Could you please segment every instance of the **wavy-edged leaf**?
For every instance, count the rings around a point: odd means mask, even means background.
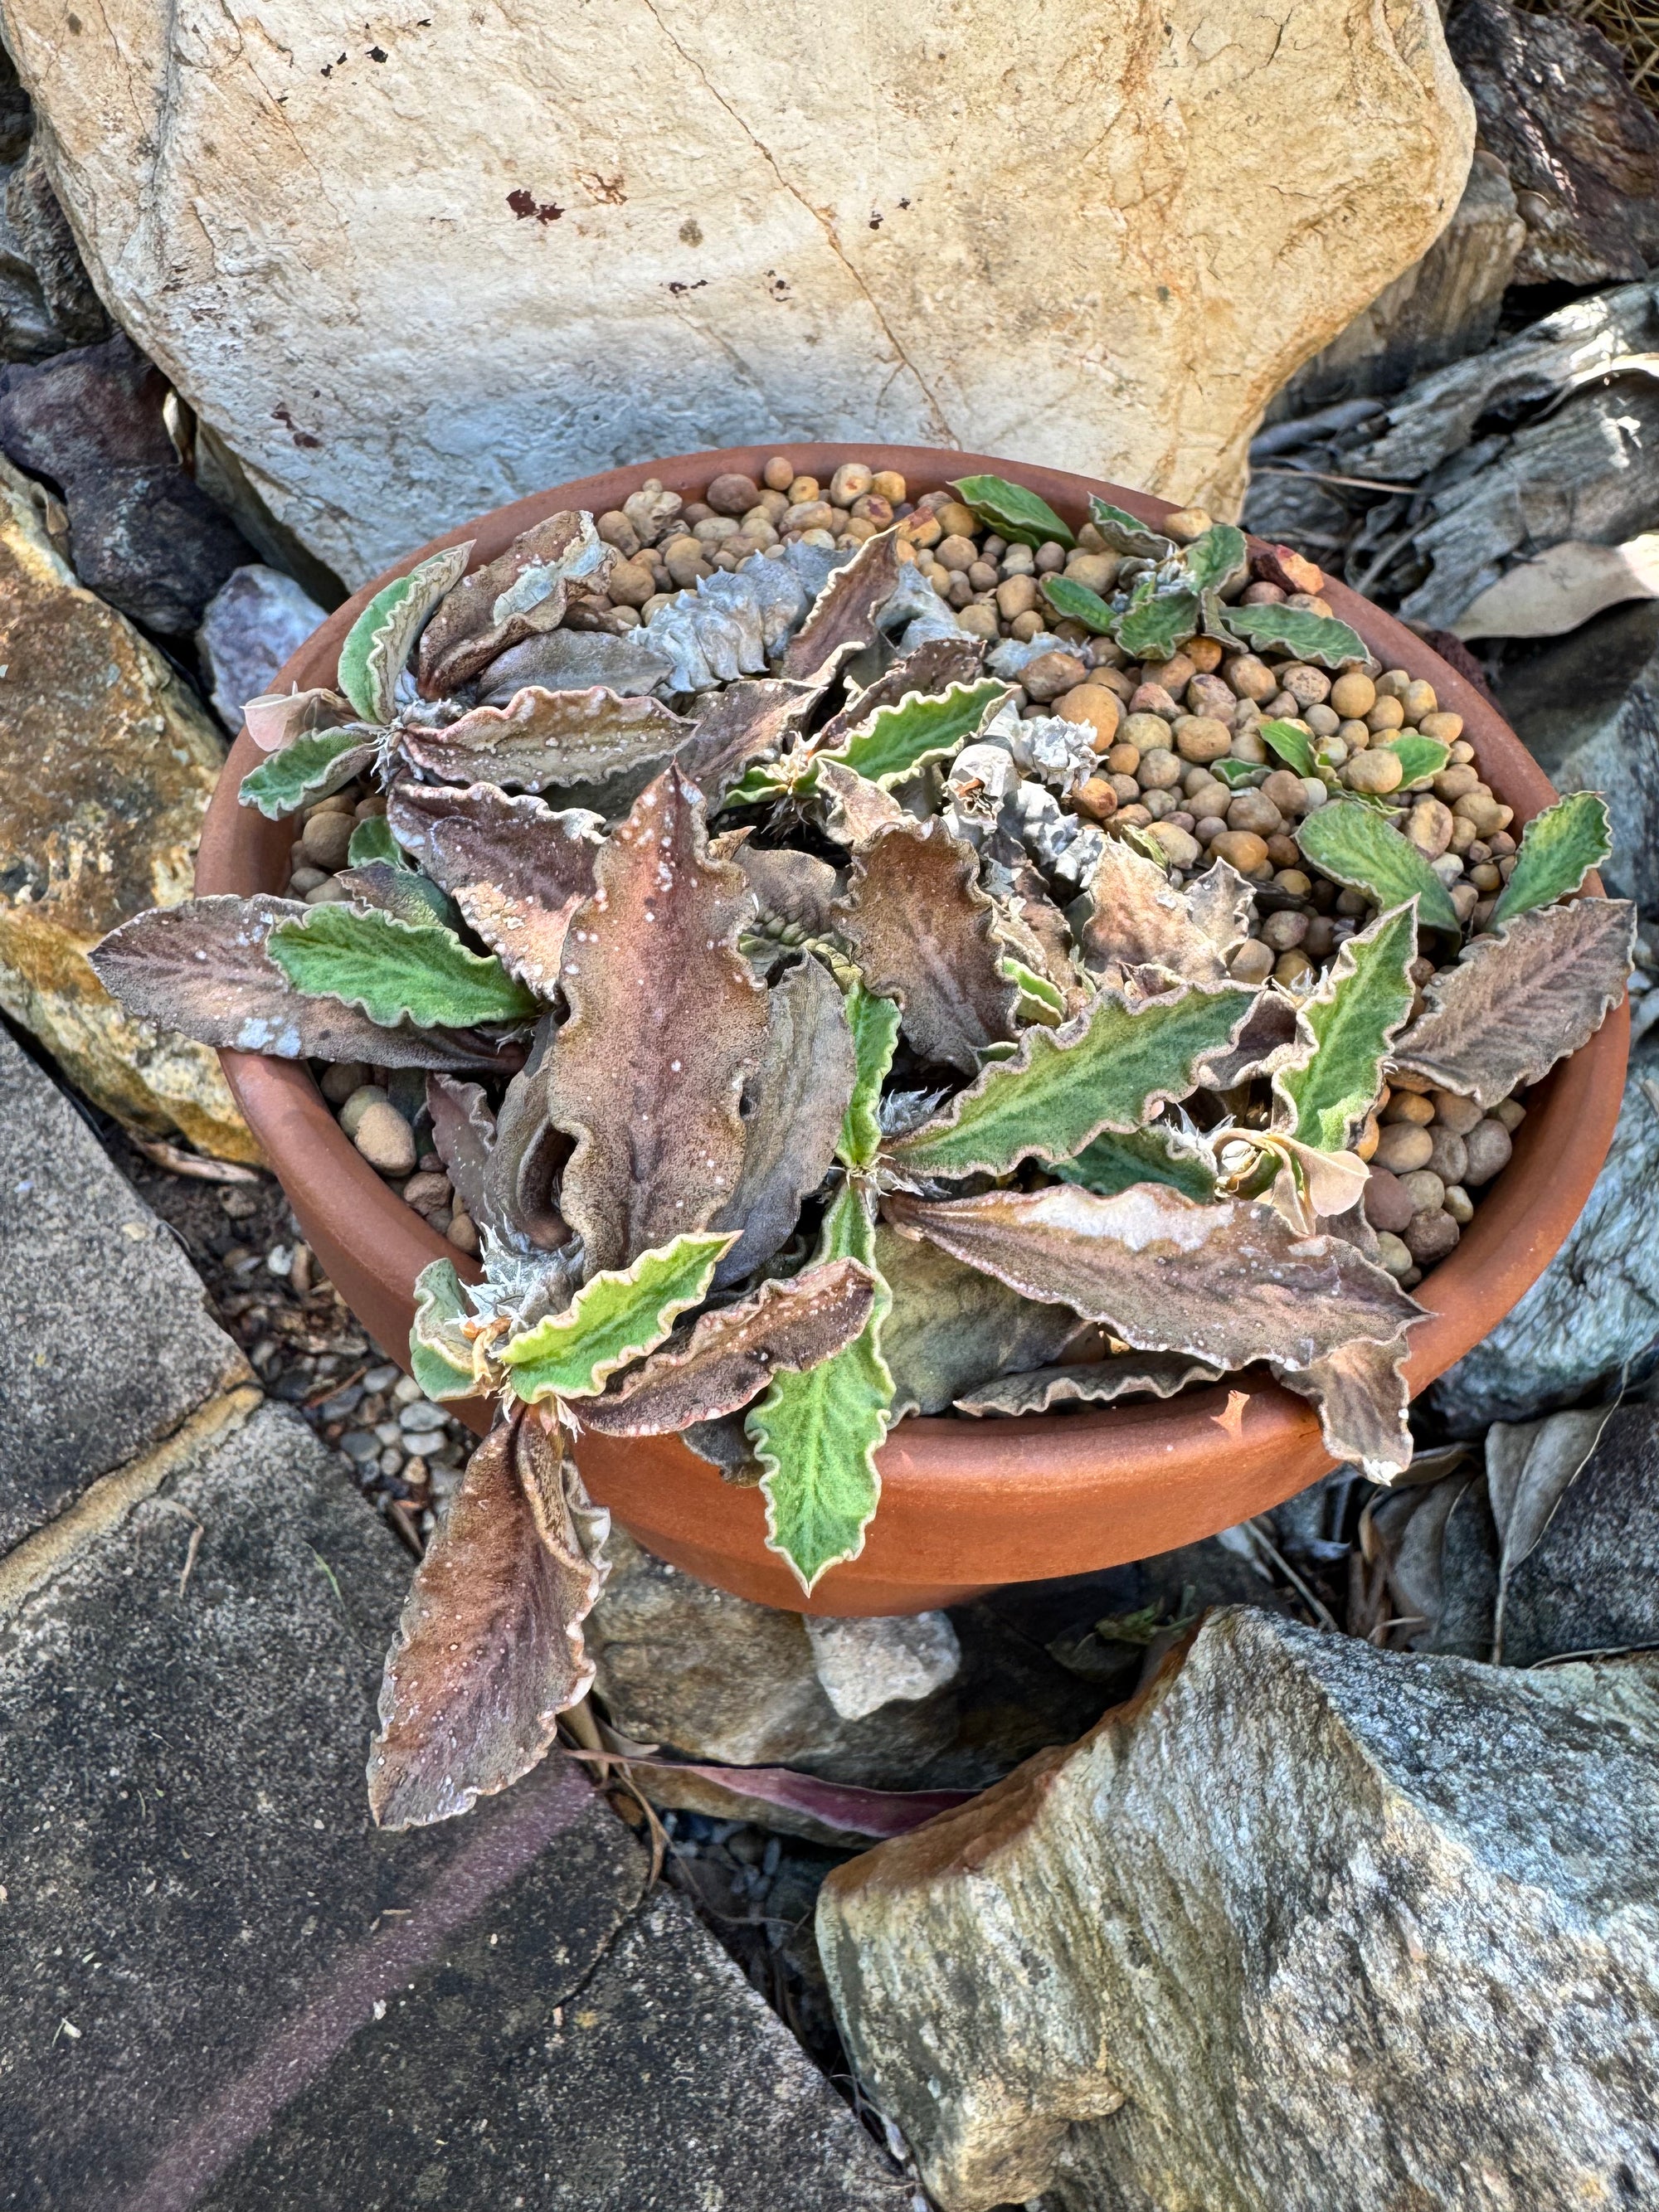
[[[441,1258],[422,1269],[415,1282],[414,1316],[409,1337],[410,1372],[428,1400],[466,1399],[480,1389],[472,1356],[472,1341],[463,1328],[472,1312],[453,1262]]]
[[[1127,611],[1118,620],[1116,641],[1133,659],[1164,661],[1199,632],[1203,617],[1196,593],[1182,588],[1142,591],[1138,585]]]
[[[1409,970],[1417,951],[1413,909],[1407,904],[1377,918],[1365,930],[1346,941],[1315,992],[1301,1004],[1298,1018],[1310,1049],[1274,1073],[1272,1087],[1285,1127],[1299,1141],[1325,1152],[1342,1152],[1351,1145],[1380,1094],[1389,1048],[1408,1018],[1415,990]]]
[[[1055,1366],[1005,1376],[956,1400],[956,1411],[975,1417],[1042,1414],[1065,1404],[1109,1403],[1129,1395],[1148,1395],[1167,1400],[1191,1384],[1212,1384],[1221,1378],[1219,1370],[1182,1354],[1130,1352],[1090,1364]]]
[[[826,673],[850,652],[870,646],[876,635],[877,616],[891,597],[900,578],[896,526],[865,539],[854,554],[835,568],[783,653],[780,673],[798,679]]]
[[[828,1568],[858,1556],[878,1501],[881,1483],[874,1459],[890,1425],[894,1382],[881,1353],[881,1328],[891,1298],[873,1263],[873,1213],[863,1187],[849,1178],[827,1213],[817,1265],[852,1259],[870,1273],[874,1288],[871,1315],[860,1335],[836,1354],[805,1371],[780,1374],[744,1424],[762,1468],[769,1548],[785,1557],[808,1595]]]
[[[1250,763],[1224,757],[1208,764],[1211,773],[1231,792],[1237,792],[1248,785],[1255,771]]]
[[[1490,927],[1497,930],[1525,912],[1550,904],[1580,890],[1589,872],[1604,863],[1613,849],[1607,805],[1601,794],[1589,790],[1574,793],[1532,818],[1524,827],[1514,868],[1492,914]]]
[[[656,775],[690,733],[693,726],[655,698],[622,695],[602,685],[554,691],[532,684],[516,691],[505,706],[479,706],[438,732],[406,732],[402,743],[404,754],[422,773],[453,785],[471,785],[479,779],[508,789],[588,788],[645,771]]]
[[[1036,546],[1045,542],[1055,542],[1069,550],[1076,544],[1073,532],[1044,500],[1024,486],[989,473],[969,476],[952,483],[951,488],[975,516],[1006,540]]]
[[[1088,886],[1093,909],[1079,934],[1085,963],[1099,971],[1152,964],[1190,983],[1218,983],[1226,981],[1225,943],[1218,939],[1194,907],[1192,893],[1173,887],[1163,867],[1133,850],[1120,838],[1109,838]]]
[[[702,793],[712,814],[752,764],[775,758],[823,692],[820,684],[769,678],[741,680],[709,693],[689,736],[678,747],[674,757],[683,775]]]
[[[425,1099],[432,1127],[433,1146],[440,1157],[462,1208],[479,1229],[498,1227],[488,1190],[486,1171],[496,1134],[495,1119],[483,1086],[439,1074],[428,1077]]]
[[[571,1241],[573,1231],[555,1200],[558,1176],[572,1150],[571,1139],[554,1124],[550,1091],[551,1045],[557,1024],[550,1012],[536,1026],[526,1065],[509,1081],[502,1097],[485,1170],[485,1188],[491,1218],[516,1249],[556,1253]]]
[[[505,552],[454,585],[421,636],[417,666],[421,695],[428,698],[445,696],[482,672],[503,652],[524,640],[555,629],[563,617],[573,581],[602,577],[612,559],[587,514],[563,510],[517,536]]]
[[[848,734],[867,721],[883,707],[898,705],[909,696],[933,696],[946,692],[954,685],[969,685],[978,678],[985,655],[985,641],[959,631],[950,636],[927,640],[906,654],[863,690],[856,692],[815,736],[814,747],[821,754],[833,754]]]
[[[863,846],[885,829],[907,819],[907,811],[883,787],[858,775],[834,758],[817,761],[811,778],[820,819],[826,834],[838,842],[853,847]]]
[[[379,751],[382,732],[362,721],[352,721],[297,736],[280,750],[271,753],[244,777],[239,788],[239,803],[256,809],[268,819],[281,819],[343,787],[372,764]]]
[[[745,837],[731,848],[730,855],[747,879],[762,917],[810,937],[823,937],[836,927],[834,904],[842,887],[837,871],[828,863],[792,847],[757,848]]]
[[[1091,523],[1111,550],[1125,556],[1162,562],[1176,550],[1173,541],[1121,508],[1094,495],[1090,501]]]
[[[1367,660],[1369,650],[1357,632],[1340,620],[1279,604],[1253,605],[1232,604],[1224,610],[1228,629],[1252,647],[1286,652],[1299,662],[1335,670]]]
[[[1318,763],[1311,735],[1289,720],[1280,718],[1264,720],[1257,732],[1279,760],[1297,775],[1305,778],[1318,775]]]
[[[711,1288],[716,1266],[733,1242],[733,1234],[680,1236],[661,1248],[644,1252],[627,1268],[592,1273],[563,1311],[546,1316],[532,1328],[510,1340],[496,1354],[515,1395],[532,1404],[550,1396],[579,1399],[596,1395],[611,1376],[663,1342],[680,1314],[701,1302]]]
[[[500,654],[477,681],[484,705],[507,705],[522,689],[534,687],[557,692],[603,689],[618,696],[643,696],[667,684],[675,672],[672,658],[643,628],[636,628],[617,635],[604,631],[580,631],[561,629],[529,637]]]
[[[243,705],[244,726],[257,748],[266,754],[281,750],[301,736],[332,728],[355,719],[349,701],[329,687],[262,695]]]
[[[462,918],[457,906],[435,884],[405,865],[377,860],[339,871],[337,880],[354,904],[380,909],[405,922],[418,924],[435,921],[452,930],[458,928]]]
[[[357,617],[339,650],[337,684],[361,718],[373,725],[390,724],[396,707],[396,686],[416,641],[435,609],[463,577],[473,544],[471,540],[432,556],[377,593]]]
[[[370,816],[357,823],[352,832],[348,852],[348,864],[356,869],[378,861],[404,868],[409,865],[384,816]]]
[[[1401,790],[1407,790],[1418,782],[1442,773],[1449,761],[1449,746],[1414,731],[1405,731],[1370,749],[1392,752],[1401,763]]]
[[[974,1072],[983,1047],[1015,1037],[1018,989],[1000,970],[993,902],[978,887],[978,854],[936,818],[924,823],[908,819],[882,830],[855,856],[848,896],[836,907],[836,922],[871,991],[899,1002],[904,1034],[921,1058]]]
[[[595,1673],[580,1630],[608,1572],[601,1554],[611,1517],[590,1502],[554,1422],[522,1412],[493,1431],[476,1452],[418,1569],[386,1662],[380,1703],[380,1728],[368,1760],[369,1802],[377,1823],[395,1830],[465,1813],[480,1796],[500,1792],[537,1765],[554,1742],[558,1714],[586,1696]]]
[[[1370,1480],[1385,1483],[1411,1464],[1414,1446],[1407,1420],[1409,1394],[1402,1372],[1408,1347],[1403,1339],[1384,1344],[1361,1340],[1340,1347],[1302,1370],[1286,1369],[1276,1361],[1268,1363],[1277,1380],[1317,1406],[1325,1446],[1334,1459],[1358,1466]]]
[[[1297,827],[1295,838],[1303,854],[1316,866],[1345,886],[1360,890],[1385,911],[1415,898],[1420,925],[1459,933],[1462,927],[1446,888],[1419,849],[1372,809],[1342,799],[1334,799],[1309,813]]]
[[[837,1155],[848,1168],[865,1170],[873,1164],[880,1148],[879,1102],[882,1088],[891,1065],[900,1027],[900,1009],[892,1000],[856,983],[846,994],[845,1007],[854,1048],[854,1081],[837,1139]]]
[[[1069,1009],[1066,993],[1044,975],[1012,956],[1005,954],[999,961],[999,971],[1015,986],[1017,994],[1015,1017],[1018,1023],[1039,1022],[1049,1026],[1058,1026],[1066,1018]]]
[[[1086,629],[1097,635],[1110,635],[1117,618],[1112,607],[1097,592],[1072,578],[1063,575],[1047,575],[1040,579],[1040,589],[1058,616],[1081,623]]]
[[[1205,1056],[1199,1066],[1201,1086],[1224,1093],[1257,1076],[1270,1075],[1284,1054],[1294,1048],[1297,1033],[1295,1007],[1287,997],[1271,986],[1257,993],[1245,1020],[1231,1047],[1216,1054]]]
[[[267,940],[274,927],[301,921],[322,909],[262,894],[246,900],[222,894],[146,912],[107,935],[89,957],[101,982],[131,1013],[211,1046],[281,1058],[366,1062],[384,1067],[489,1068],[498,1064],[499,1042],[468,1030],[380,1025],[356,1006],[299,994],[267,953]]]
[[[1158,1182],[1192,1199],[1208,1201],[1216,1195],[1217,1171],[1212,1154],[1200,1139],[1169,1124],[1158,1122],[1121,1133],[1108,1132],[1096,1138],[1073,1159],[1053,1163],[1053,1174],[1103,1197],[1112,1197],[1141,1182]]]
[[[1220,593],[1247,578],[1249,572],[1249,551],[1244,533],[1232,524],[1216,523],[1186,546],[1182,562],[1195,589],[1200,593]]]
[[[458,1028],[524,1018],[537,1012],[536,1000],[494,957],[474,954],[450,931],[435,922],[407,923],[384,911],[365,911],[335,902],[307,908],[298,917],[279,921],[270,932],[266,949],[296,991],[309,996],[330,996],[361,1009],[383,1028],[407,1021],[422,1028]]]
[[[1099,1343],[1098,1329],[1062,1308],[1027,1299],[993,1277],[957,1261],[924,1238],[905,1236],[878,1222],[873,1246],[876,1265],[891,1293],[891,1307],[883,1324],[882,1352],[895,1382],[891,1419],[941,1413],[966,1391],[989,1385],[1000,1376],[1085,1354]]]
[[[1586,899],[1522,913],[1495,933],[1474,937],[1455,964],[1437,973],[1425,989],[1426,1011],[1399,1039],[1391,1054],[1393,1063],[1490,1109],[1518,1088],[1538,1080],[1557,1060],[1584,1044],[1623,998],[1634,950],[1637,910],[1629,902]]]
[[[722,1418],[751,1401],[781,1371],[805,1371],[837,1353],[862,1334],[873,1310],[877,1292],[875,1275],[850,1257],[810,1267],[787,1280],[769,1280],[743,1303],[707,1313],[634,1369],[613,1380],[601,1395],[580,1401],[580,1425],[610,1436],[635,1437],[680,1431],[688,1426]]]
[[[1007,684],[991,678],[970,684],[955,684],[936,696],[908,696],[896,705],[880,706],[842,740],[832,754],[817,751],[809,757],[812,765],[831,759],[885,789],[930,762],[951,756],[980,731],[988,717],[1009,696]],[[812,768],[809,765],[802,781],[811,787]]]
[[[1212,989],[1191,987],[1131,1006],[1120,993],[1103,989],[1082,1012],[1059,1030],[1026,1030],[1013,1059],[991,1064],[933,1120],[885,1147],[890,1163],[906,1174],[946,1177],[1009,1173],[1022,1159],[1073,1160],[1102,1132],[1124,1133],[1139,1128],[1161,1106],[1185,1097],[1195,1086],[1202,1060],[1230,1048],[1250,1010],[1255,994],[1243,987],[1229,985]]]
[[[746,1146],[739,1097],[766,1052],[768,1000],[737,948],[737,939],[753,915],[753,899],[739,867],[708,856],[702,799],[672,766],[644,792],[595,859],[596,891],[574,916],[565,950],[562,984],[571,1011],[548,1056],[548,1097],[551,1122],[577,1140],[562,1182],[561,1206],[597,1268],[619,1267],[681,1231],[706,1228],[736,1189]]]

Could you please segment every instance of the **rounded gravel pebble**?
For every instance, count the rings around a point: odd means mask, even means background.
[[[1466,1154],[1465,1173],[1457,1179],[1467,1188],[1477,1188],[1489,1181],[1508,1164],[1513,1149],[1509,1131],[1495,1118],[1486,1118],[1477,1123],[1463,1139]]]
[[[307,821],[300,842],[309,862],[327,872],[331,872],[345,864],[355,823],[352,814],[331,811],[313,813]]]
[[[1398,1176],[1427,1166],[1433,1151],[1433,1141],[1428,1129],[1411,1123],[1401,1122],[1385,1125],[1381,1132],[1374,1163]]]
[[[416,1165],[416,1148],[413,1128],[386,1097],[383,1097],[367,1105],[357,1121],[352,1139],[360,1153],[378,1172],[389,1176],[408,1174]]]
[[[1448,1127],[1437,1123],[1430,1129],[1433,1149],[1429,1164],[1446,1185],[1463,1183],[1468,1164],[1468,1157],[1465,1139]]]
[[[1427,1267],[1445,1258],[1459,1242],[1461,1233],[1457,1223],[1448,1212],[1441,1211],[1417,1214],[1402,1235],[1402,1241],[1418,1267]]]
[[[1400,1233],[1409,1223],[1415,1211],[1410,1194],[1397,1177],[1387,1169],[1379,1167],[1373,1158],[1363,1200],[1365,1217],[1376,1230]]]

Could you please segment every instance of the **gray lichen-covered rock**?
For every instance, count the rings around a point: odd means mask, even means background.
[[[1070,1749],[1042,1754],[984,1798],[837,1869],[821,1893],[817,1932],[849,2051],[875,2102],[903,2131],[945,2212],[1038,2200],[1047,2212],[1463,2212],[1643,2201],[1652,2187],[1651,2116],[1659,2084],[1659,1914],[1650,1869],[1659,1842],[1659,1662],[1636,1659],[1525,1674],[1395,1655],[1250,1611],[1215,1614],[1146,1694]]]

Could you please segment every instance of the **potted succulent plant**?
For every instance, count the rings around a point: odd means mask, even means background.
[[[1423,648],[1299,558],[1202,515],[956,455],[708,456],[562,489],[426,554],[343,611],[249,718],[205,840],[198,898],[128,923],[97,954],[101,976],[131,1009],[218,1046],[325,1265],[389,1349],[400,1328],[422,1387],[492,1424],[421,1567],[388,1670],[370,1783],[377,1815],[394,1824],[443,1817],[526,1771],[591,1679],[580,1627],[602,1581],[606,1498],[647,1542],[752,1595],[836,1607],[888,1493],[956,1487],[919,1561],[848,1589],[848,1610],[881,1610],[998,1579],[1084,1569],[1225,1525],[1345,1458],[1385,1479],[1409,1463],[1408,1391],[1474,1340],[1542,1267],[1594,1179],[1612,1125],[1633,912],[1591,892],[1608,830],[1598,797],[1553,797],[1493,714]],[[1510,1157],[1554,1125],[1548,1188]]]

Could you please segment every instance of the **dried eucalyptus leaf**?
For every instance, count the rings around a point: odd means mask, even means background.
[[[1124,652],[1137,659],[1166,660],[1183,644],[1198,633],[1203,621],[1200,601],[1195,592],[1179,587],[1141,591],[1138,586],[1127,611],[1117,621],[1116,637]]]
[[[1128,1353],[1091,1364],[1055,1366],[1005,1376],[956,1400],[957,1411],[975,1417],[1046,1413],[1059,1406],[1074,1403],[1108,1403],[1127,1395],[1146,1394],[1166,1400],[1193,1383],[1212,1384],[1221,1378],[1218,1370],[1179,1353]]]
[[[1073,532],[1047,502],[1029,489],[993,474],[978,474],[953,482],[951,487],[975,515],[1006,540],[1036,546],[1053,541],[1069,550],[1076,544]]]
[[[1098,969],[1155,965],[1185,981],[1206,985],[1227,981],[1224,945],[1218,942],[1206,925],[1216,913],[1223,927],[1230,927],[1229,902],[1231,888],[1224,880],[1206,896],[1201,921],[1189,895],[1172,886],[1163,869],[1116,838],[1108,839],[1088,887],[1093,909],[1081,933],[1081,948],[1086,963]]]
[[[354,719],[352,705],[342,694],[325,687],[263,695],[245,703],[242,710],[246,731],[259,750],[267,753],[281,750],[301,736],[333,728]]]
[[[1415,898],[1419,924],[1461,934],[1461,925],[1446,887],[1416,847],[1372,809],[1352,801],[1336,799],[1311,811],[1296,828],[1297,842],[1306,857],[1337,882],[1360,890],[1386,911]]]
[[[550,1396],[580,1399],[597,1394],[611,1376],[661,1343],[681,1313],[702,1301],[711,1287],[716,1266],[734,1242],[732,1234],[682,1236],[659,1248],[642,1252],[628,1268],[592,1272],[562,1312],[546,1316],[532,1328],[512,1338],[497,1353],[514,1393],[532,1404]]]
[[[766,1051],[768,1001],[735,946],[755,908],[741,869],[708,858],[702,801],[672,765],[642,795],[596,858],[596,892],[575,915],[567,939],[562,986],[572,1012],[552,1045],[548,1064],[550,1120],[577,1140],[562,1185],[561,1211],[582,1237],[592,1267],[617,1267],[680,1231],[701,1231],[729,1200],[741,1173],[745,1139],[738,1099]]]
[[[670,684],[674,670],[672,659],[639,628],[618,635],[602,631],[580,631],[561,629],[528,638],[500,654],[477,681],[485,705],[506,704],[524,688],[539,688],[556,692],[601,689],[623,696],[647,696]]]
[[[989,1385],[1004,1373],[1043,1366],[1093,1343],[1099,1332],[1062,1307],[1029,1300],[983,1272],[963,1264],[925,1239],[902,1236],[882,1223],[875,1230],[875,1266],[890,1288],[892,1304],[883,1328],[882,1351],[895,1382],[891,1419],[939,1413],[966,1393]]]
[[[620,694],[600,684],[583,690],[551,690],[532,684],[515,692],[505,707],[478,707],[436,732],[406,732],[402,748],[414,766],[450,785],[470,785],[481,777],[499,787],[537,792],[550,787],[596,785],[647,768],[657,774],[693,728],[656,699]]]
[[[611,1516],[591,1504],[554,1424],[524,1412],[495,1431],[478,1449],[418,1569],[388,1656],[380,1701],[380,1729],[369,1754],[369,1803],[379,1825],[396,1830],[465,1813],[480,1796],[500,1792],[538,1764],[555,1741],[557,1715],[586,1695],[594,1676],[580,1630],[608,1571],[601,1558]]]
[[[1109,635],[1117,619],[1113,609],[1101,596],[1069,576],[1047,575],[1040,579],[1041,592],[1059,617],[1077,621],[1097,635]]]
[[[511,979],[497,959],[471,953],[453,933],[435,922],[408,924],[383,911],[365,911],[338,903],[302,908],[300,916],[278,921],[270,931],[266,950],[298,993],[330,996],[359,1007],[377,1024],[389,1029],[405,1020],[421,1028],[458,1028],[524,1018],[538,1011],[532,994]]]
[[[425,1097],[432,1127],[432,1140],[462,1207],[479,1230],[499,1228],[487,1188],[486,1173],[496,1133],[495,1119],[482,1085],[464,1083],[445,1074],[428,1075]]]
[[[1224,594],[1231,587],[1245,580],[1250,573],[1248,548],[1244,532],[1231,524],[1215,524],[1186,547],[1182,563],[1198,592]]]
[[[735,682],[709,695],[690,733],[679,744],[674,757],[683,775],[702,792],[712,813],[752,764],[775,758],[822,693],[818,684],[770,678]]]
[[[527,638],[556,629],[566,611],[571,583],[580,579],[598,579],[606,574],[611,557],[586,514],[566,511],[556,514],[517,536],[506,552],[457,583],[434,615],[421,638],[417,665],[419,690],[427,699],[447,696],[481,672],[505,650]]]
[[[1494,908],[1491,926],[1497,930],[1524,912],[1551,904],[1579,890],[1589,872],[1604,863],[1612,851],[1609,815],[1602,795],[1589,790],[1574,793],[1534,817],[1524,827],[1514,870]]]
[[[409,1339],[410,1374],[428,1398],[436,1401],[473,1396],[479,1388],[473,1361],[471,1340],[465,1334],[464,1325],[471,1316],[471,1309],[452,1261],[440,1259],[425,1267],[416,1279],[413,1321]]]
[[[1413,909],[1407,904],[1376,919],[1365,930],[1346,941],[1315,991],[1300,1006],[1299,1021],[1306,1051],[1278,1069],[1272,1079],[1278,1121],[1303,1143],[1328,1152],[1346,1150],[1380,1095],[1389,1047],[1409,1016],[1415,989],[1408,970],[1415,957],[1416,933]]]
[[[1200,1138],[1171,1125],[1156,1122],[1140,1129],[1121,1133],[1109,1132],[1097,1137],[1073,1159],[1054,1163],[1053,1173],[1102,1197],[1111,1197],[1143,1182],[1158,1182],[1195,1200],[1208,1201],[1216,1195],[1217,1172],[1213,1155]]]
[[[877,616],[891,597],[898,581],[897,532],[896,526],[863,541],[854,556],[835,569],[783,653],[781,673],[801,679],[827,672],[849,651],[870,646],[877,634]]]
[[[434,555],[376,594],[356,619],[341,648],[337,669],[337,684],[362,720],[380,726],[390,723],[396,708],[396,684],[424,623],[465,574],[472,540]]]
[[[977,887],[977,854],[936,819],[922,823],[908,821],[884,829],[855,856],[849,893],[837,908],[837,925],[872,991],[898,1001],[905,1035],[921,1058],[975,1071],[983,1046],[1015,1037],[1017,988],[1000,971],[993,932],[994,904]]]
[[[933,696],[945,692],[955,685],[970,685],[977,678],[984,659],[985,641],[957,630],[949,636],[930,639],[917,646],[865,689],[856,694],[817,732],[814,742],[820,753],[833,754],[850,732],[870,720],[881,707],[897,706],[909,696]]]
[[[1523,913],[1496,933],[1474,937],[1452,967],[1440,970],[1426,988],[1426,1012],[1399,1038],[1391,1055],[1394,1064],[1491,1108],[1519,1087],[1537,1081],[1557,1060],[1584,1044],[1623,998],[1633,955],[1638,912],[1629,902],[1586,899]]]
[[[369,724],[356,720],[296,736],[283,749],[270,755],[244,777],[239,788],[239,803],[255,808],[268,819],[281,819],[343,787],[374,763],[380,749],[381,732]]]
[[[1254,648],[1286,652],[1297,661],[1333,670],[1365,662],[1369,656],[1364,642],[1350,626],[1333,617],[1279,604],[1255,605],[1229,605],[1224,617],[1230,630]]]
[[[1174,542],[1121,509],[1096,495],[1091,498],[1091,520],[1110,550],[1126,556],[1146,559],[1161,563],[1176,551]]]
[[[878,1289],[873,1273],[852,1259],[809,1267],[793,1279],[767,1281],[750,1299],[704,1315],[634,1369],[612,1381],[601,1396],[580,1402],[581,1426],[611,1436],[642,1436],[680,1431],[690,1425],[717,1419],[750,1402],[780,1371],[805,1371],[837,1353],[863,1334],[873,1310]]]

